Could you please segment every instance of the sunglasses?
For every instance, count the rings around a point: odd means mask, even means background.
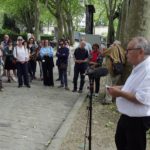
[[[22,39],[18,39],[18,41],[22,41]]]

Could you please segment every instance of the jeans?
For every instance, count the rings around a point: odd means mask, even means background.
[[[61,85],[64,86],[65,84],[65,87],[68,87],[67,74],[67,68],[65,69],[60,69],[59,72],[60,70],[60,75]]]

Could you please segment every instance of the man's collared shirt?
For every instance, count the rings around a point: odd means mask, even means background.
[[[40,49],[40,56],[43,57],[46,55],[50,56],[48,57],[53,57],[53,48],[51,47],[44,47]]]
[[[129,92],[135,94],[136,98],[141,104],[136,104],[127,100],[126,99],[122,97],[118,97],[116,100],[116,102],[119,112],[126,115],[133,117],[137,117],[150,116],[150,56],[147,58],[142,62],[135,67],[134,68],[132,71],[131,75],[128,78],[125,84],[122,89],[122,91]]]

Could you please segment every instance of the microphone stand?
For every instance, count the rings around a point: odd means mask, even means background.
[[[88,108],[89,114],[89,119],[88,117],[89,121],[89,134],[88,138],[89,142],[89,150],[92,150],[92,109],[93,111],[92,104],[92,99],[94,87],[94,78],[91,76],[89,76],[89,84],[90,88],[89,86],[90,93],[89,98],[89,104]]]

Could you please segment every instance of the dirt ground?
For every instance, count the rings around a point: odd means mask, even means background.
[[[92,141],[92,150],[116,150],[116,149],[114,141],[114,137],[116,128],[117,121],[119,117],[120,114],[117,112],[115,104],[107,105],[102,105],[98,99],[93,99],[93,114]],[[84,150],[84,139],[86,126],[87,118],[87,113],[88,99],[86,99],[84,103],[80,109],[75,119],[73,124],[66,137],[67,138],[65,138],[60,150]],[[150,150],[150,132],[147,137],[148,139],[147,150]],[[88,150],[88,141],[87,139],[86,146],[86,150]]]

